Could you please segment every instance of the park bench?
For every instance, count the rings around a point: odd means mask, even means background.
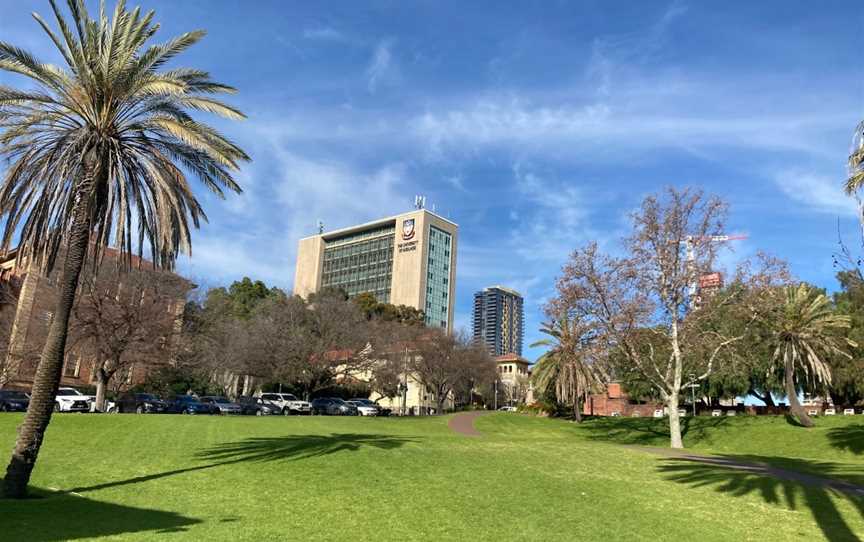
[[[843,415],[855,415],[855,411],[854,408],[848,408],[843,410]]]
[[[836,410],[833,408],[829,408],[824,411],[824,415],[827,416],[831,416],[836,415]]]
[[[722,410],[716,409],[714,410],[712,410],[711,415],[713,417],[721,417],[722,415]]]

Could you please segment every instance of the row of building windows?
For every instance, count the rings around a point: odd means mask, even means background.
[[[328,248],[336,247],[344,245],[347,245],[377,237],[390,237],[391,241],[395,234],[395,221],[390,224],[376,228],[361,231],[349,234],[336,238],[330,239],[325,241]]]
[[[362,232],[338,239],[338,243],[328,242],[324,252],[324,260],[322,276],[322,287],[340,287],[351,297],[366,292],[372,293],[379,302],[389,302],[391,289],[395,227],[388,227],[368,232]]]
[[[451,235],[433,226],[430,228],[427,264],[426,319],[428,325],[447,327],[449,301],[450,253]]]

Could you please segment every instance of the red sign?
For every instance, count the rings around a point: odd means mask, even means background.
[[[699,285],[700,289],[706,289],[721,288],[723,282],[721,273],[717,272],[705,274],[699,277]]]

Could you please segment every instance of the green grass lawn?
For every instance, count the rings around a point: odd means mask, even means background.
[[[585,426],[512,414],[496,414],[477,420],[484,437],[468,438],[450,433],[444,418],[369,419],[365,418],[134,416],[61,415],[54,418],[32,482],[41,496],[24,502],[0,500],[0,540],[40,541],[97,538],[121,540],[646,540],[853,540],[864,535],[864,501],[820,489],[655,456],[611,442],[646,431],[642,427],[623,427],[626,421],[590,422]],[[861,427],[842,418],[810,431],[788,426],[782,419],[756,422],[744,418],[699,431],[691,427],[686,438],[705,451],[782,455],[801,460],[841,460],[851,467],[863,463],[859,439],[845,449],[828,436],[832,427],[860,435]],[[0,414],[0,449],[10,450],[21,415]],[[729,451],[720,432],[730,434]]]
[[[717,418],[705,417],[687,418],[683,419],[685,446],[692,451],[719,455],[744,461],[762,462],[783,468],[844,480],[864,486],[864,416],[847,417],[843,416],[823,417],[816,419],[816,428],[803,428],[781,416],[742,416],[731,418],[725,417]],[[664,447],[668,446],[668,422],[664,419],[640,418],[596,418],[575,429],[577,435],[590,440],[626,444]]]

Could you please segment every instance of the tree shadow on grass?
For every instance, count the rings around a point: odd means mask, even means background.
[[[668,446],[670,435],[668,418],[638,418],[608,417],[593,419],[576,427],[578,431],[585,433],[589,439],[620,444],[647,446]],[[712,430],[730,423],[730,419],[726,417],[689,417],[681,418],[682,437],[688,437],[689,445],[695,444],[709,437]]]
[[[716,491],[738,497],[753,494],[758,495],[767,503],[783,506],[796,511],[801,505],[809,510],[826,539],[832,542],[860,541],[861,530],[854,530],[841,514],[831,496],[849,503],[860,515],[864,516],[864,494],[859,494],[854,485],[840,481],[827,481],[823,479],[798,473],[802,472],[831,471],[829,464],[813,465],[806,461],[783,458],[724,455],[696,460],[685,457],[667,458],[658,469],[670,480],[696,488],[713,487]],[[786,462],[784,468],[793,469],[798,472],[782,471],[767,465],[777,465]],[[750,466],[741,466],[744,461]]]
[[[151,532],[164,533],[185,531],[189,526],[200,523],[198,519],[188,518],[172,512],[144,509],[93,500],[78,496],[65,494],[54,494],[31,488],[30,493],[35,497],[21,500],[0,499],[0,538],[5,542],[21,541],[38,542],[48,542],[121,535],[122,534]],[[139,539],[146,540],[147,536],[142,534]]]
[[[843,450],[849,451],[855,454],[860,454],[864,453],[864,425],[859,424],[840,427],[836,427],[829,430],[827,434],[831,446]]]
[[[196,453],[197,460],[212,461],[206,464],[88,486],[70,489],[69,492],[81,493],[141,483],[186,473],[241,463],[287,460],[299,460],[330,455],[342,452],[354,452],[364,448],[372,448],[382,450],[392,450],[419,439],[408,437],[395,437],[387,435],[344,433],[328,435],[294,435],[278,437],[259,437],[218,445]]]

